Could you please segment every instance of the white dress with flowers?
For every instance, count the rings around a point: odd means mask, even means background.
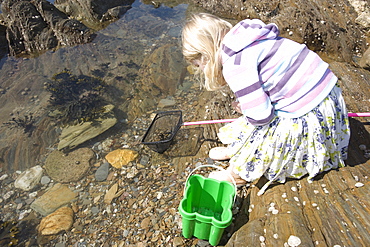
[[[255,126],[247,122],[243,116],[237,120],[221,128],[218,135],[220,139],[224,144],[228,144],[228,152],[231,156],[230,163],[234,172],[247,181],[251,182],[258,179],[264,175],[269,181],[261,191],[262,194],[269,184],[274,181],[284,183],[287,178],[301,178],[307,174],[310,181],[319,173],[344,166],[344,159],[346,159],[350,133],[348,117],[344,101],[342,97],[340,88],[336,85],[326,99],[311,111],[300,117],[296,118],[291,118],[275,117],[269,124],[262,126]]]

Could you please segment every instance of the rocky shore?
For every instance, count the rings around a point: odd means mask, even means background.
[[[209,246],[208,241],[193,238],[183,239],[181,219],[178,209],[187,176],[198,166],[212,164],[227,168],[228,162],[214,162],[206,157],[209,149],[219,144],[216,134],[220,124],[182,128],[171,148],[162,154],[157,153],[140,143],[155,113],[164,110],[182,109],[184,121],[239,117],[229,106],[233,98],[228,88],[221,92],[205,92],[188,72],[180,56],[179,39],[180,17],[172,21],[158,16],[153,9],[146,6],[134,10],[128,18],[132,22],[118,21],[99,33],[91,43],[69,49],[61,49],[46,53],[34,59],[10,59],[2,65],[0,75],[2,79],[0,103],[3,114],[0,119],[4,122],[17,111],[21,113],[34,113],[35,128],[29,136],[20,129],[1,128],[0,158],[0,245],[23,246]],[[219,246],[370,246],[369,182],[370,170],[370,139],[369,118],[353,118],[350,123],[352,135],[347,166],[318,176],[313,183],[308,183],[305,178],[272,185],[261,197],[256,195],[265,182],[264,178],[238,189],[236,201],[233,207],[233,222],[226,228]],[[191,11],[209,11],[236,22],[240,18],[259,18],[267,22],[276,22],[282,31],[282,35],[306,44],[324,58],[337,76],[350,112],[370,112],[369,70],[368,31],[369,7],[366,1],[321,1],[317,2],[287,1],[194,1],[173,10],[173,17]],[[115,103],[114,118],[116,124],[94,139],[71,145],[71,150],[65,150],[57,145],[62,131],[48,115],[48,95],[43,89],[43,84],[59,71],[61,65],[70,67],[74,74],[100,75],[111,87],[109,97]],[[70,6],[67,1],[56,1],[66,13],[78,15],[82,14],[84,4]],[[104,14],[89,13],[85,27],[91,28],[95,20],[102,20]],[[123,13],[129,8],[117,8],[112,2],[112,7],[98,13]],[[177,2],[167,1],[167,6],[178,6]],[[200,173],[206,176],[211,169],[202,169]],[[140,35],[131,30],[140,30]],[[81,23],[85,20],[80,16]]]

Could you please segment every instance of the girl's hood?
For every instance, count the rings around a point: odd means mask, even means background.
[[[273,23],[267,25],[260,20],[256,19],[247,19],[240,22],[236,25],[225,35],[222,48],[223,48],[224,52],[231,56],[236,53],[255,42],[270,39],[276,39],[279,35],[279,31],[277,25]]]

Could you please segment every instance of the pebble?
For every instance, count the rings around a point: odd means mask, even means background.
[[[40,181],[42,185],[46,185],[50,183],[51,181],[51,179],[47,176],[42,176],[41,179],[41,181]]]
[[[8,174],[4,174],[0,177],[0,181],[5,180],[7,177],[8,179]]]
[[[29,191],[33,189],[40,181],[42,176],[43,171],[42,167],[38,165],[39,166],[35,166],[21,173],[14,183],[14,186],[25,191]]]
[[[101,181],[105,181],[107,179],[109,172],[110,164],[108,162],[104,162],[97,170],[95,174],[95,177],[96,181],[101,182]]]
[[[97,215],[98,214],[100,210],[99,207],[95,206],[94,205],[91,209],[91,213],[94,215]]]
[[[5,195],[4,193],[3,200],[7,201],[5,200],[7,200],[13,195],[16,193],[14,191],[11,191],[7,192]]]
[[[301,241],[299,237],[292,235],[291,235],[288,240],[288,245],[292,247],[295,247],[300,245],[301,243]]]
[[[360,187],[364,186],[364,184],[360,182],[357,182],[355,185],[355,187],[359,188]]]
[[[359,149],[363,151],[365,151],[367,149],[366,145],[362,144],[360,146],[359,144]]]
[[[60,242],[56,244],[55,247],[66,247],[66,243],[64,242]]]

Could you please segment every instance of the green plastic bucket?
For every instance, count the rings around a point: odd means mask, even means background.
[[[232,177],[231,177],[234,184],[226,181],[221,181],[210,178],[206,178],[198,174],[192,175],[195,170],[188,176],[185,185],[184,196],[179,205],[179,211],[182,217],[182,233],[185,238],[190,238],[193,236],[200,239],[208,240],[210,244],[214,246],[218,244],[226,227],[230,225],[232,221],[232,207],[235,200],[236,192],[236,184]],[[224,170],[223,168],[217,166],[207,165],[196,167],[196,169],[206,166]]]

